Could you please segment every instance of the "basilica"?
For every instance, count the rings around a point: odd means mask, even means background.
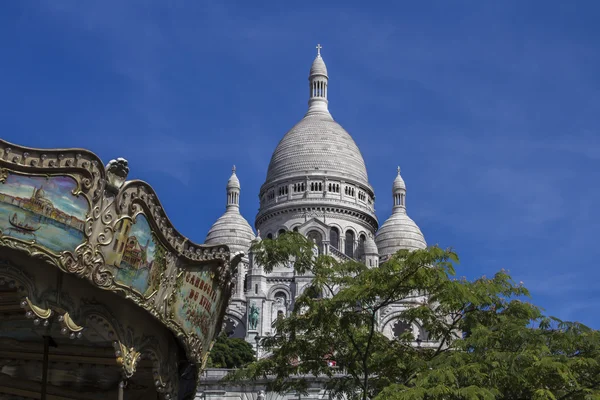
[[[314,241],[320,254],[326,254],[341,260],[358,260],[373,268],[400,249],[421,249],[426,247],[426,242],[420,229],[406,213],[406,186],[399,169],[392,183],[392,196],[385,201],[393,201],[393,213],[381,226],[375,214],[375,193],[369,182],[367,170],[361,152],[348,132],[336,122],[328,109],[329,75],[318,45],[317,54],[309,71],[309,94],[308,109],[304,117],[285,134],[273,152],[264,182],[259,191],[260,207],[254,221],[255,231],[240,212],[239,205],[241,186],[234,167],[227,185],[227,200],[225,213],[211,226],[205,240],[206,245],[226,244],[231,249],[231,255],[244,253],[225,318],[225,332],[231,336],[245,339],[258,348],[260,338],[272,334],[274,321],[279,317],[284,317],[293,310],[294,301],[310,283],[311,276],[298,275],[288,266],[282,266],[267,274],[253,259],[249,249],[253,240],[272,239],[287,231],[297,231]],[[378,328],[390,338],[410,329],[419,344],[427,342],[427,334],[418,325],[411,326],[398,319],[398,314],[407,303],[403,302],[382,311]]]

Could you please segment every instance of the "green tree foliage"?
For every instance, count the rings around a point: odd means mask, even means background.
[[[252,346],[243,339],[233,338],[229,338],[224,334],[220,334],[211,350],[207,363],[207,368],[240,368],[250,363],[255,360],[255,354]]]
[[[570,323],[543,316],[539,308],[525,301],[530,294],[522,284],[516,284],[504,270],[489,278],[483,277],[473,281],[453,278],[458,258],[454,252],[436,247],[411,252],[402,250],[377,268],[369,268],[359,262],[340,262],[329,256],[314,256],[312,243],[298,233],[287,233],[274,240],[256,242],[252,249],[258,261],[268,273],[274,266],[294,260],[297,273],[313,276],[312,285],[297,299],[291,316],[276,322],[274,334],[262,340],[261,345],[271,356],[254,362],[229,378],[236,381],[271,376],[270,391],[306,390],[308,381],[314,376],[329,376],[328,389],[335,398],[388,400],[453,399],[600,399],[600,338],[598,332],[577,323]],[[417,324],[429,332],[429,341],[421,344],[409,331],[392,340],[378,332],[379,314],[397,301],[404,301],[407,307],[399,316],[399,320]],[[338,368],[328,367],[327,359],[335,359]]]

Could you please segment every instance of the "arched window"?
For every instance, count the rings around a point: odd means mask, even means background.
[[[404,333],[407,332],[411,332],[412,330],[410,324],[405,321],[399,320],[394,324],[392,331],[394,337],[398,337]]]
[[[280,229],[278,232],[278,236],[280,236],[286,232],[285,229]]]
[[[366,240],[366,236],[363,234],[362,233],[359,237],[358,249],[358,253],[359,257],[362,257],[364,254],[364,247]]]
[[[294,227],[293,230],[294,232],[298,232],[298,227]]]
[[[279,291],[275,293],[274,298],[276,304],[285,306],[287,298],[286,293],[282,291]]]
[[[330,231],[330,245],[333,247],[337,249],[339,249],[339,231],[336,227],[332,227]]]
[[[273,235],[274,234],[270,233],[267,235],[267,239],[273,239]]]
[[[347,230],[345,236],[345,254],[350,257],[354,257],[354,244],[355,236],[353,231],[351,230]]]

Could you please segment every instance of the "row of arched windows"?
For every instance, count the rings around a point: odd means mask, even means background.
[[[327,92],[327,83],[324,81],[313,81],[311,85],[310,86],[310,97],[321,97],[326,98]]]
[[[297,193],[298,192],[304,192],[306,189],[306,183],[304,182],[298,182],[300,183],[295,183],[293,186],[293,192]]]
[[[307,182],[297,182],[292,185],[292,193],[303,193],[308,189],[312,192],[322,192],[325,188],[328,192],[335,193],[340,193],[341,184],[333,182],[326,183],[315,181],[307,184]],[[358,199],[363,202],[368,202],[369,205],[373,204],[373,198],[369,196],[363,191],[359,189],[358,194]],[[286,196],[289,192],[289,185],[282,185],[277,188],[277,196]],[[344,185],[344,191],[345,195],[353,197],[355,196],[356,191],[355,187],[348,185]],[[270,201],[275,199],[275,190],[271,188],[263,198],[263,201]],[[399,205],[404,203],[404,194],[395,196],[395,205]],[[229,198],[230,203],[238,201],[239,199]]]
[[[344,242],[343,249],[341,248],[341,237],[340,230],[336,227],[331,227],[329,234],[329,245],[338,250],[343,251],[344,254],[350,257],[360,259],[364,256],[364,246],[366,239],[365,234],[360,234],[357,244],[355,234],[353,230],[349,229],[344,233]],[[323,236],[318,230],[312,230],[307,233],[307,238],[314,242],[317,246],[319,250],[319,254],[322,250]],[[286,232],[285,228],[280,228],[277,233],[277,237]],[[269,239],[274,239],[274,233],[268,233],[266,237]],[[294,227],[293,231],[298,233],[298,227]],[[355,242],[357,246],[355,247]]]
[[[400,193],[398,194],[394,194],[394,205],[397,206],[404,206],[405,204],[405,195],[404,193]]]
[[[229,194],[228,192],[228,204],[238,204],[239,200],[239,193],[234,192],[230,192]]]
[[[311,182],[310,186],[310,190],[313,191],[322,191],[322,182]]]
[[[280,186],[278,189],[278,195],[280,196],[289,194],[288,193],[288,186]]]

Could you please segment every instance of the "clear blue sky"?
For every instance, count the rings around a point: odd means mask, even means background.
[[[263,182],[270,156],[280,138],[303,116],[307,106],[307,74],[319,42],[330,73],[330,111],[352,135],[362,151],[375,192],[378,217],[382,223],[391,212],[391,185],[399,164],[408,187],[408,211],[431,243],[455,247],[462,259],[459,274],[474,277],[506,268],[533,291],[533,301],[554,315],[600,328],[600,279],[598,231],[600,227],[600,28],[600,3],[592,1],[339,2],[127,1],[49,1],[42,2],[6,1],[0,5],[0,136],[8,141],[35,147],[87,147],[107,161],[120,155],[130,160],[131,177],[151,182],[178,230],[200,243],[211,225],[225,209],[225,184],[235,163],[242,186],[241,210],[253,226],[258,204],[258,189]]]

